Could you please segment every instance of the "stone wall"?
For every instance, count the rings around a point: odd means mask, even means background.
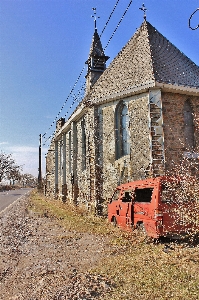
[[[129,103],[130,123],[131,147],[130,159],[131,169],[131,173],[130,180],[136,180],[144,178],[147,176],[147,171],[149,168],[151,162],[150,143],[149,119],[149,98],[148,94],[143,94],[134,97],[132,101]]]
[[[146,171],[149,167],[151,161],[150,150],[149,127],[149,98],[147,93],[130,97],[107,103],[102,105],[98,108],[99,118],[99,124],[98,124],[100,140],[101,142],[99,146],[99,164],[101,167],[101,188],[102,198],[104,202],[104,213],[107,208],[107,202],[117,185],[126,182],[146,177]],[[130,154],[123,156],[116,160],[115,145],[115,112],[117,104],[122,100],[127,105],[129,113]]]
[[[199,128],[198,130],[199,110],[198,97],[163,92],[159,89],[155,89],[145,93],[120,99],[104,104],[92,106],[88,108],[87,113],[82,115],[70,124],[66,132],[63,132],[57,144],[57,155],[56,152],[56,146],[52,144],[47,156],[47,193],[56,192],[56,177],[55,166],[56,158],[58,163],[57,176],[57,195],[65,201],[73,202],[79,205],[83,204],[90,210],[106,214],[107,210],[107,203],[117,185],[126,182],[161,175],[163,171],[170,172],[175,164],[180,164],[187,153],[192,156],[188,158],[188,163],[197,168],[196,159],[199,146]],[[115,149],[116,149],[115,138],[115,114],[117,105],[121,100],[128,107],[129,121],[129,133],[130,153],[117,159]],[[190,154],[184,143],[184,116],[183,114],[184,104],[187,99],[190,101],[193,114],[195,145]],[[82,121],[85,125],[85,148],[83,151],[83,132]],[[156,173],[153,168],[156,164],[159,173]]]
[[[102,167],[101,179],[102,189],[102,197],[104,201],[108,199],[111,195],[118,183],[119,174],[117,169],[115,166],[115,137],[114,122],[114,118],[115,108],[117,103],[112,102],[101,106],[101,121],[100,125],[101,131],[101,147],[100,145],[101,156],[100,163]]]
[[[72,151],[73,145],[72,132],[71,127],[66,133],[66,186],[65,190],[66,192],[66,201],[72,202],[73,201],[73,197],[72,180],[73,180],[72,175],[72,169],[73,155]]]
[[[149,44],[147,24],[143,22],[143,24],[140,28],[128,42],[114,59],[107,69],[104,72],[93,87],[91,95],[91,99],[99,103],[102,98],[110,95],[114,95],[123,91],[127,91],[132,88],[149,83],[154,82],[153,66],[151,56],[150,44]]]
[[[87,111],[89,112],[76,122],[77,130],[77,161],[76,170],[77,182],[76,180],[78,190],[77,201],[78,204],[85,204],[88,208],[92,210],[95,202],[95,147],[94,140],[95,142],[94,131],[94,107],[92,107]],[[83,148],[82,139],[82,129],[83,131],[82,125],[83,119],[85,123],[85,157],[83,157],[82,152],[82,146]],[[85,168],[83,165],[85,162]]]
[[[197,157],[199,157],[199,129],[198,125],[199,115],[199,97],[180,94],[175,93],[162,93],[163,114],[164,126],[165,153],[165,164],[166,172],[171,172],[177,165],[181,165],[182,161],[188,157],[189,157],[186,161],[186,163],[196,165],[197,169]],[[189,99],[191,105],[193,110],[193,116],[194,134],[195,144],[193,149],[187,149],[185,145],[185,128],[183,111],[185,102]]]
[[[53,163],[55,171],[54,173],[54,177],[48,175],[48,180],[51,186],[55,186],[54,194],[60,199],[78,204],[84,204],[90,209],[94,209],[96,199],[95,182],[95,136],[94,107],[91,107],[86,114],[71,123],[67,131],[62,133],[59,139],[55,142],[54,161],[48,153],[47,157],[47,164],[49,169]],[[82,152],[83,143],[82,138],[82,124],[83,120],[85,124],[85,156]],[[85,163],[85,167],[83,167],[83,160]]]

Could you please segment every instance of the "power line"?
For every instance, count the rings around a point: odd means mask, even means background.
[[[113,33],[108,41],[107,45],[105,46],[104,51],[106,49],[110,42],[117,30],[119,26],[127,12],[131,5],[133,0],[131,0],[128,5],[120,20],[121,21],[119,21],[117,26],[113,32]]]
[[[85,68],[85,66],[84,66],[79,75],[69,94],[61,108],[56,117],[48,129],[42,136],[43,138],[51,128],[56,121],[58,117],[62,111],[64,107],[70,96],[74,90],[83,72]]]
[[[52,123],[48,129],[42,136],[43,137],[45,137],[47,133],[55,123],[63,109],[69,98],[73,92],[85,68],[85,66],[84,66],[77,79],[74,85],[65,101],[57,115]],[[104,47],[104,51],[108,46],[110,42],[117,30],[127,12],[129,8],[132,3],[132,0],[131,0],[121,18],[117,25],[117,26],[113,32],[113,33],[108,41],[108,42],[105,48]],[[117,0],[111,13],[109,16],[107,21],[104,27],[100,36],[101,37],[107,26],[118,4],[120,0]],[[53,136],[56,131],[56,129],[45,141],[43,145],[45,145],[46,141],[47,141]],[[70,110],[76,101],[74,100],[69,108],[69,110]],[[81,93],[82,87],[78,93],[79,95],[80,91]],[[67,112],[64,117],[69,113]]]
[[[117,0],[116,4],[115,4],[113,9],[110,15],[109,16],[108,20],[105,25],[100,35],[100,37],[101,37],[107,26],[116,8],[120,0]]]
[[[109,39],[107,44],[103,50],[104,52],[105,50],[108,46],[110,42],[117,30],[123,19],[127,12],[130,7],[131,3],[132,5],[132,0],[131,0],[128,5],[120,20],[117,25],[110,38],[111,39]],[[114,11],[116,7],[119,2],[119,0],[118,0],[114,7],[114,8],[110,16],[109,17],[111,16]],[[99,57],[94,66],[95,67],[99,61]],[[106,24],[104,28],[103,31],[106,27]],[[108,23],[109,22],[105,23],[108,24]],[[100,36],[101,38],[101,35]],[[97,42],[96,43],[97,45]]]
[[[189,28],[193,30],[195,30],[199,28],[199,23],[194,29],[191,25],[191,19],[196,12],[199,11],[199,8],[197,8],[191,15],[189,19]]]
[[[68,100],[70,96],[74,90],[83,72],[85,68],[85,66],[84,66],[77,79],[74,85],[65,101],[57,115],[53,121],[50,126],[47,130],[42,136],[43,137],[45,137],[47,133],[55,123],[63,109]],[[105,25],[100,36],[101,37],[107,26],[117,6],[120,0],[117,0],[116,4],[115,4],[113,9],[110,15],[109,16],[108,20]],[[69,113],[67,112],[65,116]],[[47,141],[49,139],[48,137]]]
[[[85,90],[85,83],[84,83],[79,90],[76,96],[74,93],[73,96],[71,91],[71,94],[74,100],[73,101],[68,110],[64,116],[65,117],[66,117],[70,110],[77,101],[79,105],[79,103],[80,103],[82,99],[80,97],[81,97],[80,93],[81,95],[81,92]],[[48,135],[48,138],[46,138],[43,144],[43,147],[46,143],[46,142],[52,138],[56,131],[56,128],[49,137]],[[78,99],[79,98],[80,98],[80,100],[79,102]]]

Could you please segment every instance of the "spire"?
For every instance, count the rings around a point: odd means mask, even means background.
[[[88,93],[92,87],[104,71],[106,68],[106,62],[109,58],[109,57],[105,55],[97,29],[96,24],[96,8],[93,8],[94,12],[94,23],[95,29],[94,27],[94,32],[91,45],[88,59],[85,63],[89,66],[88,67],[86,78],[87,81],[86,86],[86,93]]]

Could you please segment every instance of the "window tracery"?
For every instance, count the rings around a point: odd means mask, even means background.
[[[129,121],[128,108],[124,102],[122,101],[117,105],[115,113],[115,143],[116,155],[116,159],[118,159],[123,156],[127,155],[130,153],[129,134]]]
[[[86,169],[86,136],[85,123],[85,119],[83,119],[81,123],[82,137],[82,171]]]

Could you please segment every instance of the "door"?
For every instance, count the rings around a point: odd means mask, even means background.
[[[131,227],[133,223],[132,216],[133,216],[132,211],[133,206],[132,203],[132,191],[126,190],[124,190],[121,196],[118,207],[119,211],[118,218],[118,224],[122,227]]]
[[[134,226],[140,225],[141,224],[148,236],[155,237],[157,236],[156,223],[154,219],[155,197],[153,197],[153,191],[154,191],[153,187],[149,186],[150,187],[144,186],[143,187],[139,187],[135,189],[134,202]]]
[[[109,204],[108,205],[108,220],[112,223],[114,218],[117,223],[118,223],[118,217],[117,217],[119,214],[119,204],[120,200],[119,202],[120,196],[120,189],[116,189],[114,192]]]

